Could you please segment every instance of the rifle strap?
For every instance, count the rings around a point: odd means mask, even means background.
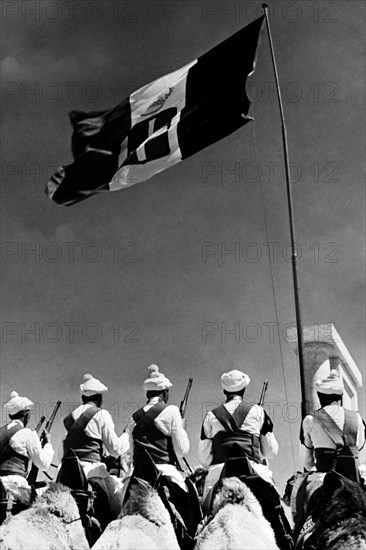
[[[146,411],[142,408],[140,409],[132,415],[136,425],[133,431],[134,437],[138,438],[141,434],[145,434],[146,432],[160,413],[165,409],[167,405],[163,401],[155,404]]]
[[[101,409],[97,407],[90,407],[85,411],[81,414],[76,421],[72,415],[73,414],[68,415],[64,420],[64,424],[67,430],[80,431],[84,431],[87,425],[90,421]]]
[[[240,429],[252,406],[252,405],[241,402],[235,410],[232,415],[223,404],[211,411],[216,418],[228,433],[235,433]]]
[[[146,411],[142,408],[135,412],[132,416],[136,424],[132,432],[133,436],[135,440],[135,444],[138,444],[138,440],[142,438],[149,430],[149,428],[153,425],[154,421],[159,415],[167,406],[164,402],[158,402]],[[171,454],[173,455],[175,464],[178,470],[182,471],[180,464],[173,447],[171,436],[165,436],[170,437],[171,445]]]
[[[357,441],[358,429],[358,416],[356,412],[351,410],[345,409],[344,433],[345,441],[348,446],[352,447],[356,446]]]
[[[357,434],[357,414],[353,411],[345,410],[344,432],[342,431],[329,414],[322,408],[313,413],[314,420],[319,423],[324,431],[330,438],[336,446],[337,450],[345,446],[343,445],[355,445]]]

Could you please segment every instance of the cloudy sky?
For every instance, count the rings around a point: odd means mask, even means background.
[[[255,71],[247,87],[253,101],[250,113],[256,120],[224,140],[147,181],[123,191],[96,196],[69,208],[56,207],[43,193],[44,185],[60,163],[71,161],[69,110],[91,111],[112,107],[137,88],[188,63],[263,13],[258,1],[237,1],[5,0],[2,4],[1,74],[2,78],[2,184],[2,321],[1,403],[13,389],[37,402],[37,411],[48,412],[55,399],[63,400],[63,415],[78,402],[83,373],[90,372],[110,387],[106,400],[120,433],[134,410],[145,401],[141,385],[153,361],[173,382],[171,402],[179,403],[189,375],[195,377],[187,415],[192,448],[190,462],[197,464],[195,452],[203,413],[221,400],[220,374],[234,367],[251,375],[247,398],[257,402],[264,378],[269,378],[267,405],[273,416],[281,454],[270,463],[280,485],[300,464],[298,458],[299,406],[300,398],[298,362],[285,333],[295,320],[280,121],[266,28],[263,33]],[[363,1],[331,2],[270,2],[271,23],[289,139],[303,319],[305,325],[333,323],[365,377],[364,212],[365,149],[364,84],[365,5]],[[54,441],[59,457],[62,429],[60,421],[55,426]],[[360,395],[360,410],[365,415],[365,399]],[[237,51],[238,71],[242,52]]]

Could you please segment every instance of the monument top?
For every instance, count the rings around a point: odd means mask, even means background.
[[[331,322],[327,324],[321,324],[303,327],[304,346],[306,347],[312,344],[326,344],[324,347],[329,357],[339,357],[346,371],[354,380],[359,386],[362,386],[362,375],[351,355],[341,338],[335,327]],[[292,346],[297,345],[297,334],[296,327],[288,328],[287,339]]]

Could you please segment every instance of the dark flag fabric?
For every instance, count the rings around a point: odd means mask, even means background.
[[[62,165],[47,184],[46,193],[57,204],[67,206],[100,192],[120,190],[145,180],[214,143],[242,127],[252,119],[248,115],[250,104],[246,91],[246,79],[255,69],[257,46],[260,38],[264,17],[263,15],[203,55],[179,69],[152,82],[132,93],[113,109],[86,113],[74,111],[69,114],[73,129],[72,142],[73,164]]]

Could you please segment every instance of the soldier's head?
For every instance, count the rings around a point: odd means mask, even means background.
[[[318,380],[315,384],[316,389],[319,400],[321,407],[326,406],[334,402],[342,403],[342,398],[344,390],[343,382],[338,371],[334,369],[332,369],[327,377],[323,379]]]
[[[82,396],[82,400],[83,404],[87,403],[88,402],[92,402],[96,404],[96,406],[100,408],[102,406],[103,400],[103,395],[101,394],[94,394],[89,396],[83,395]]]
[[[91,375],[86,373],[83,377],[84,379],[84,383],[80,385],[81,397],[83,403],[93,402],[98,406],[96,407],[101,407],[103,400],[103,393],[109,389],[105,385]]]
[[[241,389],[243,390],[233,392],[229,392],[225,390],[223,392],[227,399],[228,402],[236,396],[240,396],[238,397],[243,398],[245,391],[245,389]]]
[[[221,376],[221,383],[223,391],[228,400],[229,400],[236,396],[240,396],[242,398],[244,394],[246,388],[250,382],[249,376],[243,372],[238,370],[233,370],[225,373]]]
[[[339,402],[340,406],[342,403],[342,395],[336,394],[326,394],[319,392],[317,392],[318,397],[321,407],[324,407],[330,404],[335,402]]]
[[[10,396],[10,400],[6,403],[4,407],[9,416],[11,420],[21,420],[24,426],[28,424],[30,416],[30,410],[33,404],[27,397],[22,397],[15,391],[13,391]]]
[[[159,371],[159,367],[154,364],[148,367],[149,374],[147,379],[143,382],[143,387],[146,393],[146,396],[148,400],[152,399],[154,397],[158,397],[165,403],[167,403],[169,396],[169,388],[173,385],[169,380],[164,374]]]
[[[159,397],[159,399],[165,403],[167,403],[169,399],[169,389],[166,389],[161,391],[157,391],[151,390],[146,392],[146,396],[148,400],[152,399],[154,397]]]
[[[15,414],[9,414],[9,418],[12,420],[20,419],[24,426],[24,427],[28,424],[30,417],[30,411],[29,409],[27,410],[22,410]]]

